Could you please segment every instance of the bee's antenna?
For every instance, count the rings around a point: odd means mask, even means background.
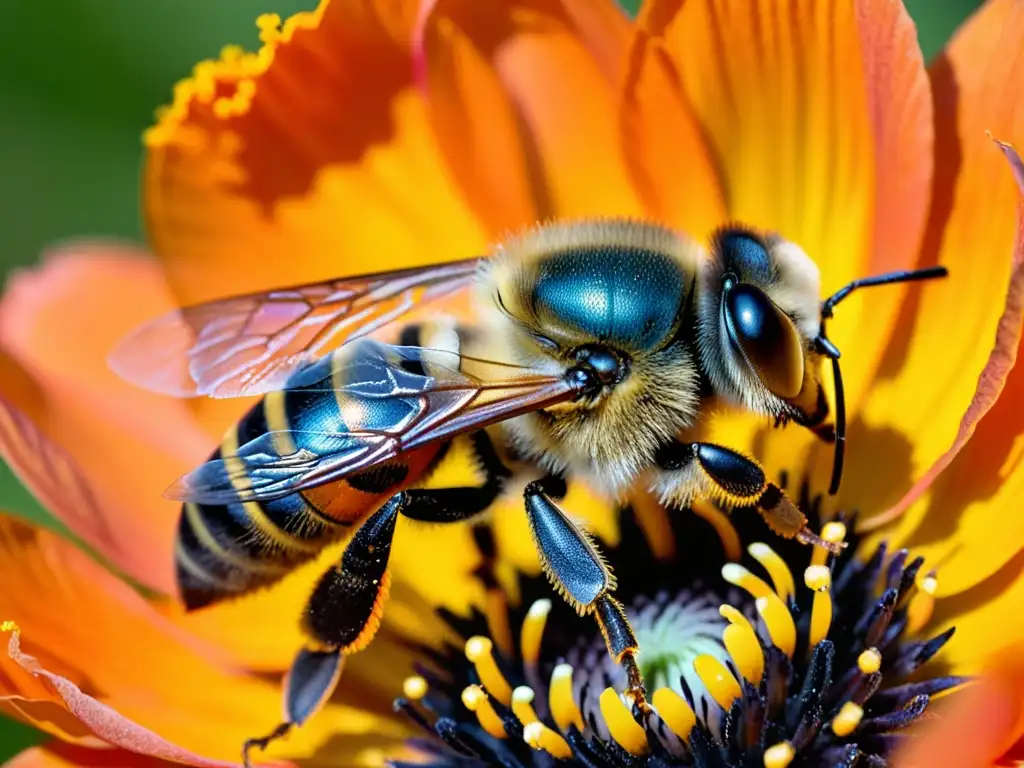
[[[825,327],[826,320],[832,317],[835,306],[858,288],[944,277],[948,275],[948,270],[942,266],[934,266],[920,269],[897,271],[852,281],[824,300],[821,306],[821,323],[819,333],[814,340],[817,351],[831,360],[835,393],[835,435],[833,469],[829,490],[829,495],[836,495],[840,486],[842,477],[845,453],[846,420],[845,396],[839,362],[840,351],[827,337]]]

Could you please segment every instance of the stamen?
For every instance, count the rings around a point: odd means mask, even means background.
[[[539,720],[539,718],[532,705],[535,697],[534,691],[529,686],[519,686],[513,690],[512,699],[512,711],[524,726]]]
[[[870,675],[878,672],[881,666],[882,656],[877,648],[872,647],[862,652],[859,656],[857,662],[859,671],[864,675]]]
[[[845,737],[851,734],[858,727],[864,714],[863,708],[854,702],[848,701],[842,707],[832,722],[832,729],[835,734],[840,737]]]
[[[403,693],[406,698],[412,701],[417,701],[423,698],[426,694],[428,690],[428,682],[422,677],[417,675],[406,678],[403,684]]]
[[[562,736],[539,721],[534,721],[524,726],[523,739],[533,749],[547,752],[557,759],[562,760],[570,760],[573,755],[572,749]]]
[[[573,666],[563,663],[557,665],[552,672],[549,693],[549,704],[552,716],[559,728],[565,733],[572,725],[581,731],[584,729],[583,719],[573,693]]]
[[[489,693],[508,707],[511,703],[512,691],[511,687],[499,669],[493,657],[493,644],[490,639],[482,636],[474,636],[467,641],[465,647],[465,653],[468,660],[473,664],[482,683]]]
[[[723,643],[742,676],[756,686],[760,683],[764,669],[764,654],[753,627],[742,613],[731,605],[721,605],[720,614],[730,622],[723,632]]]
[[[697,499],[690,503],[692,512],[712,525],[722,544],[726,559],[733,561],[738,561],[742,554],[742,547],[738,533],[726,514],[711,504],[701,499]]]
[[[601,693],[599,701],[602,714],[613,739],[629,753],[636,756],[641,756],[649,753],[649,747],[644,729],[636,722],[616,691],[609,686]]]
[[[764,764],[765,768],[787,768],[795,757],[795,751],[792,745],[788,742],[780,742],[765,750],[764,757]]]
[[[937,579],[934,572],[918,579],[916,593],[911,599],[907,611],[907,631],[911,634],[919,632],[931,619],[935,603],[935,594],[937,590]]]
[[[496,738],[505,739],[507,735],[502,720],[495,710],[484,690],[479,685],[470,685],[463,690],[461,698],[464,705],[467,709],[475,713],[480,724],[486,731]]]
[[[755,602],[756,609],[764,622],[773,643],[788,656],[792,657],[796,643],[796,628],[790,611],[775,594],[771,592],[769,596],[757,598]]]
[[[748,546],[748,552],[768,571],[777,593],[782,600],[787,603],[791,602],[795,593],[795,585],[791,570],[786,563],[768,544],[757,542]]]
[[[730,709],[734,700],[741,695],[740,686],[729,670],[716,658],[709,654],[702,654],[694,659],[693,664],[695,671],[715,701],[726,711]]]
[[[823,540],[832,544],[838,544],[844,541],[847,532],[846,527],[843,523],[837,521],[833,521],[825,524],[822,528],[820,536]],[[824,547],[819,546],[815,546],[812,556],[811,565],[825,565],[831,552]]]
[[[833,613],[833,608],[830,590],[831,586],[831,573],[826,565],[811,565],[805,571],[805,585],[814,591],[809,637],[809,647],[812,648],[827,637],[831,624]]]
[[[697,720],[696,714],[684,698],[670,688],[663,687],[656,690],[652,697],[652,702],[659,716],[676,736],[683,740],[687,739]]]
[[[511,655],[513,650],[512,631],[509,622],[509,614],[508,605],[504,591],[497,587],[488,588],[485,595],[485,614],[491,639],[496,642],[500,651],[506,655]]]
[[[540,654],[542,639],[548,616],[552,607],[552,602],[548,599],[539,599],[532,604],[524,619],[520,637],[520,646],[523,659],[525,663],[532,666],[537,664]]]
[[[728,563],[721,568],[722,577],[728,582],[748,592],[755,598],[766,597],[770,595],[778,597],[768,584],[741,565],[734,563]]]

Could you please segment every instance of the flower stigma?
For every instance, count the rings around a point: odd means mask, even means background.
[[[904,738],[901,732],[924,712],[933,696],[966,682],[930,666],[924,676],[914,674],[950,640],[952,629],[927,639],[917,635],[929,620],[938,575],[922,572],[923,560],[881,545],[856,557],[859,543],[852,514],[829,521],[821,528],[824,540],[850,544],[840,555],[774,537],[753,511],[741,509],[714,523],[685,509],[668,513],[666,523],[676,544],[655,555],[630,509],[622,517],[622,541],[606,555],[617,566],[618,591],[640,644],[639,660],[652,711],[645,714],[623,695],[626,674],[609,656],[596,626],[550,595],[545,577],[518,574],[514,604],[484,567],[477,571],[489,594],[487,609],[463,618],[442,609],[440,614],[464,643],[427,649],[394,706],[421,729],[409,745],[430,766],[545,766],[557,761],[584,766],[683,766],[697,768],[785,768],[789,766],[883,766]],[[811,521],[820,522],[820,503],[803,490],[801,506]],[[476,540],[486,561],[496,546],[485,528],[476,529]],[[493,625],[517,640],[508,644],[491,638]],[[730,559],[737,538],[744,548],[739,559]]]

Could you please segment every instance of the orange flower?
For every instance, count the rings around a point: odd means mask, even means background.
[[[178,401],[143,392],[118,380],[104,364],[111,346],[133,326],[174,306],[250,290],[476,255],[507,231],[549,217],[612,215],[650,217],[702,238],[727,219],[773,230],[802,246],[820,265],[825,290],[882,270],[943,263],[952,277],[925,289],[895,286],[851,297],[830,329],[844,359],[850,427],[849,462],[838,506],[858,509],[886,538],[921,554],[938,577],[921,580],[918,623],[959,629],[942,656],[955,673],[973,673],[995,647],[1024,635],[1023,522],[1014,505],[1024,483],[1021,459],[1024,375],[1013,365],[1022,329],[1020,193],[1003,153],[984,133],[1024,146],[1024,6],[1017,0],[989,0],[926,71],[911,21],[896,0],[845,0],[833,3],[750,0],[650,0],[632,24],[611,3],[592,0],[512,0],[504,4],[322,0],[317,10],[288,20],[260,17],[262,49],[253,55],[228,47],[218,61],[200,63],[146,135],[145,213],[154,259],[128,246],[91,244],[66,248],[11,281],[0,309],[0,442],[6,459],[58,519],[117,572],[147,589],[142,597],[61,537],[0,517],[1,619],[10,619],[11,657],[0,662],[3,711],[36,724],[58,740],[15,761],[18,766],[234,762],[243,738],[260,732],[278,717],[279,676],[302,641],[295,619],[313,579],[339,555],[337,547],[272,590],[188,616],[170,596],[175,505],[160,496],[169,483],[199,462],[246,404],[233,401]],[[307,725],[270,749],[273,757],[313,764],[370,764],[398,751],[408,728],[383,714],[409,666],[390,636],[430,638],[442,630],[424,617],[427,602],[461,611],[483,598],[464,576],[480,562],[467,531],[399,528],[394,555],[395,585],[381,637],[347,666],[340,696]],[[715,421],[715,440],[757,453],[771,470],[806,470],[816,485],[827,473],[828,453],[794,430],[771,431],[747,418],[723,416]],[[510,501],[494,515],[502,558],[525,569],[536,567],[521,511]],[[578,489],[565,501],[613,542],[616,521]]]

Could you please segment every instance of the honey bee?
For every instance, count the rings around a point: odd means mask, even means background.
[[[799,246],[780,237],[733,225],[716,231],[708,246],[656,224],[627,219],[542,224],[498,245],[485,257],[275,290],[185,308],[141,327],[116,349],[110,363],[121,376],[146,388],[179,396],[264,396],[227,435],[208,461],[172,486],[167,495],[183,502],[176,548],[176,575],[184,605],[195,610],[274,582],[355,528],[341,558],[316,585],[301,619],[309,644],[299,652],[284,683],[286,720],[267,736],[247,742],[244,755],[305,721],[333,691],[346,658],[368,645],[379,625],[388,588],[388,554],[399,516],[434,523],[467,521],[487,511],[512,477],[527,478],[523,500],[534,541],[552,584],[579,613],[595,616],[613,657],[626,668],[629,697],[646,708],[636,640],[622,607],[612,596],[615,580],[593,543],[557,504],[569,479],[581,479],[613,497],[643,483],[673,508],[700,498],[757,508],[777,533],[824,546],[795,505],[752,458],[703,439],[709,410],[722,404],[803,426],[835,445],[832,492],[840,481],[846,422],[837,350],[825,334],[825,323],[837,303],[858,287],[943,276],[942,268],[893,273],[856,281],[821,302],[819,270]],[[455,439],[469,441],[485,478],[477,487],[419,489]],[[414,313],[450,306],[458,297],[469,297],[470,317],[408,322]],[[835,419],[821,378],[824,360],[832,361]],[[372,337],[404,319],[394,345]]]

